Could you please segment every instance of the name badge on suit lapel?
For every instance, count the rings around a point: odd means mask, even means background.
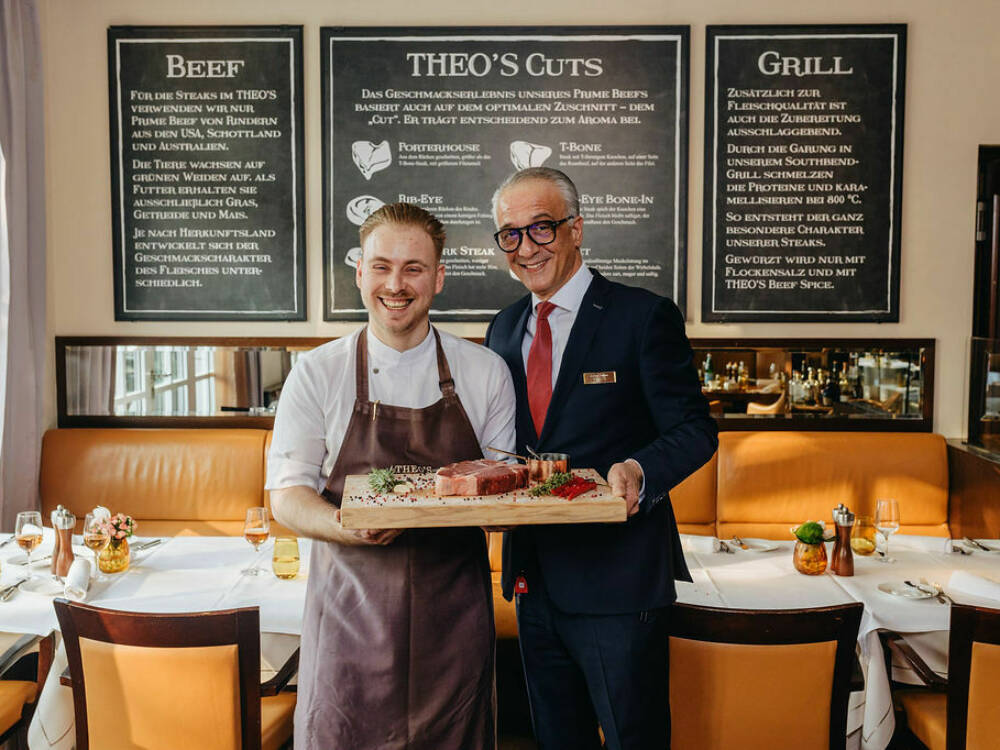
[[[584,385],[604,384],[616,383],[616,371],[606,371],[604,372],[587,372],[583,373],[583,381]]]

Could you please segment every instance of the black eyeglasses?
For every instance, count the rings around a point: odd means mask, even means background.
[[[557,228],[562,224],[573,219],[575,215],[570,215],[560,220],[547,220],[539,221],[523,227],[502,229],[494,234],[494,238],[499,248],[506,253],[512,253],[518,250],[526,233],[536,245],[546,245],[552,243],[556,237]]]

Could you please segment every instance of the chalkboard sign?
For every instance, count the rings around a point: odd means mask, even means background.
[[[116,320],[305,320],[304,201],[302,78],[302,28],[286,26],[250,27],[110,27],[108,33],[112,195]]]
[[[529,165],[553,167],[568,173],[580,190],[584,232],[582,251],[585,262],[609,278],[644,287],[672,298],[684,309],[686,280],[686,209],[689,28],[655,27],[491,28],[322,28],[325,320],[364,318],[365,312],[354,280],[359,253],[358,226],[379,206],[404,199],[432,211],[445,225],[448,235],[443,257],[446,268],[445,289],[435,300],[432,317],[439,320],[486,320],[526,292],[509,272],[506,257],[493,243],[492,193],[506,176]]]
[[[904,86],[906,25],[838,26],[709,26],[707,30],[703,315],[705,321],[898,321]]]

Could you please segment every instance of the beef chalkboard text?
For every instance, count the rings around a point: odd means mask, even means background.
[[[703,284],[703,319],[707,321],[898,321],[904,84],[906,25],[840,26],[708,26],[707,37]]]
[[[359,254],[358,227],[371,211],[386,203],[404,200],[431,210],[445,225],[448,235],[443,257],[446,268],[445,289],[435,300],[432,317],[441,320],[485,320],[525,293],[491,238],[496,230],[490,204],[495,187],[511,172],[529,166],[549,166],[565,171],[579,187],[584,228],[582,251],[585,263],[610,278],[644,287],[672,298],[684,309],[686,280],[687,126],[689,31],[688,27],[508,28],[325,28],[321,30],[324,172],[324,318],[358,319],[365,315],[354,279]]]
[[[302,77],[302,27],[248,27],[110,27],[108,32],[115,307],[116,320],[305,320],[304,203]]]

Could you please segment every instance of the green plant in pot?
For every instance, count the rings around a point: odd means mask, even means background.
[[[824,573],[828,564],[828,560],[824,542],[829,540],[821,523],[814,521],[807,521],[793,530],[796,540],[793,556],[793,564],[798,572],[808,575],[818,575]]]

